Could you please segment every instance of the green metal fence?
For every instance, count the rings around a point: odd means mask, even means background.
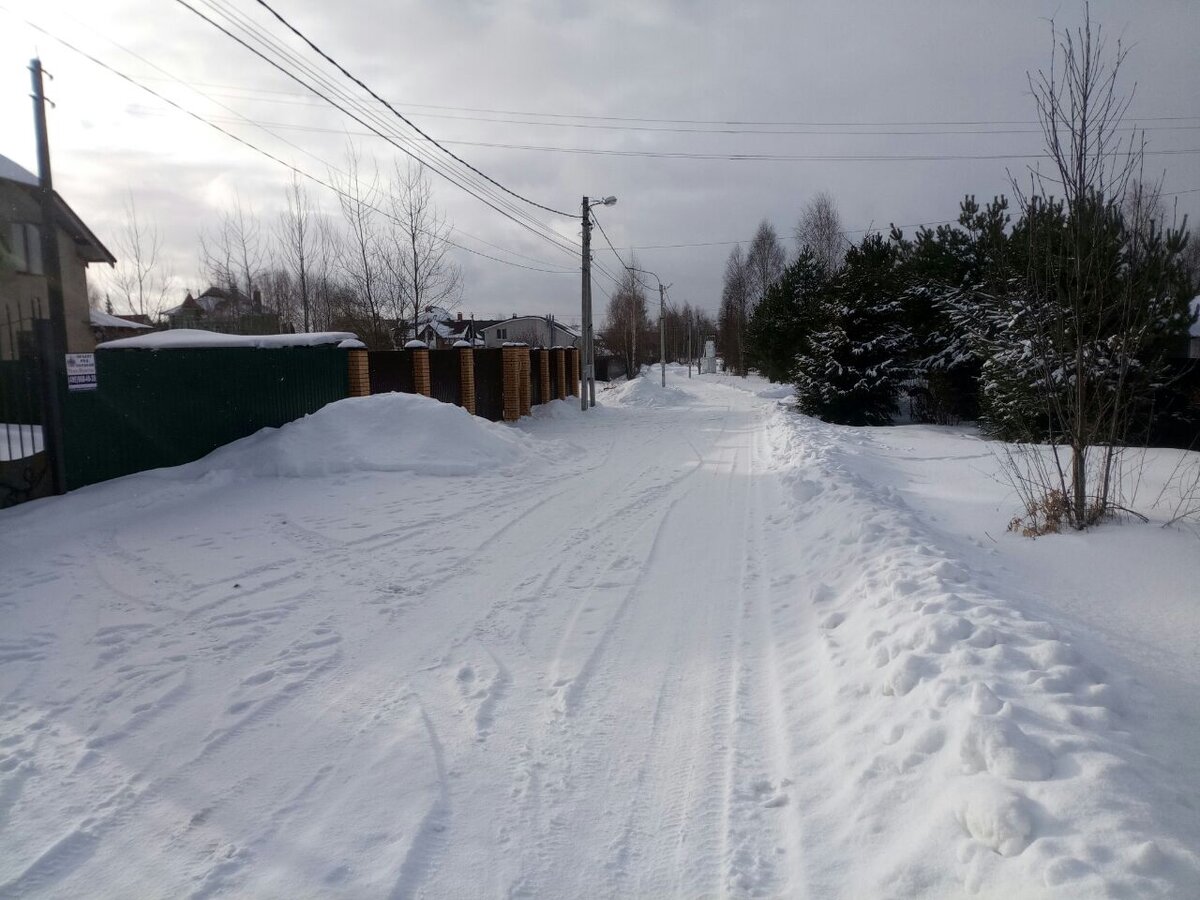
[[[99,350],[96,354],[97,390],[69,392],[66,399],[66,471],[70,489],[141,471],[193,461],[223,445],[267,427],[280,426],[348,396],[348,371],[346,351],[330,346],[273,349],[227,349]]]

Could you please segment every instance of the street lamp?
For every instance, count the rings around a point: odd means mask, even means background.
[[[658,275],[653,272],[635,267],[627,266],[626,270],[653,276],[657,280],[660,297],[660,315],[659,319],[660,341],[660,363],[661,383],[662,387],[666,387],[665,376],[665,288]]]
[[[581,354],[582,358],[580,394],[582,412],[595,405],[594,350],[592,318],[591,278],[590,273],[591,263],[590,236],[592,225],[590,217],[590,209],[595,205],[612,206],[617,202],[616,196],[608,196],[601,199],[591,200],[585,195],[582,199],[582,279],[581,302]]]

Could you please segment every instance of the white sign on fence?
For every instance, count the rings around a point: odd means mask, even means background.
[[[66,365],[68,389],[72,391],[93,390],[97,389],[97,380],[95,362],[95,357],[93,353],[68,353],[66,357]]]

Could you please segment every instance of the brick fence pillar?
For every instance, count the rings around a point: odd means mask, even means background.
[[[369,357],[367,349],[352,349],[347,352],[348,364],[348,396],[353,397],[370,396]]]
[[[431,396],[430,362],[428,349],[420,348],[414,348],[410,351],[412,355],[414,388],[416,393],[427,397]]]
[[[521,416],[530,414],[532,406],[531,371],[530,349],[526,346],[522,346],[520,354],[520,379],[519,383]]]
[[[568,373],[566,361],[566,352],[564,348],[558,347],[551,351],[555,368],[556,380],[556,399],[565,399],[567,395],[567,387],[566,383]]]
[[[476,391],[474,369],[474,350],[471,345],[458,347],[459,359],[459,367],[460,405],[474,416],[476,412]]]
[[[549,403],[553,398],[550,393],[551,389],[551,384],[550,363],[551,355],[549,350],[543,350],[538,354],[539,368],[538,376],[541,388],[540,395],[542,403]]]
[[[524,348],[513,345],[504,345],[502,351],[503,421],[515,421],[521,417],[521,392],[520,388],[521,370],[521,352]]]
[[[568,382],[568,392],[573,396],[579,396],[581,371],[580,366],[580,352],[579,348],[568,348],[569,367],[572,374]]]

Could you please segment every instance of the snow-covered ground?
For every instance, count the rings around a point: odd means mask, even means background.
[[[1014,511],[988,446],[963,428],[837,429],[790,413],[773,385],[671,369],[665,392],[655,376],[603,391],[594,412],[555,402],[514,428],[478,421],[453,408],[401,394],[345,401],[275,432],[256,435],[189,466],[134,476],[0,513],[0,896],[474,897],[478,896],[1189,897],[1200,883],[1200,715],[1200,541],[1193,532],[1130,524],[1032,542],[1003,531]]]

